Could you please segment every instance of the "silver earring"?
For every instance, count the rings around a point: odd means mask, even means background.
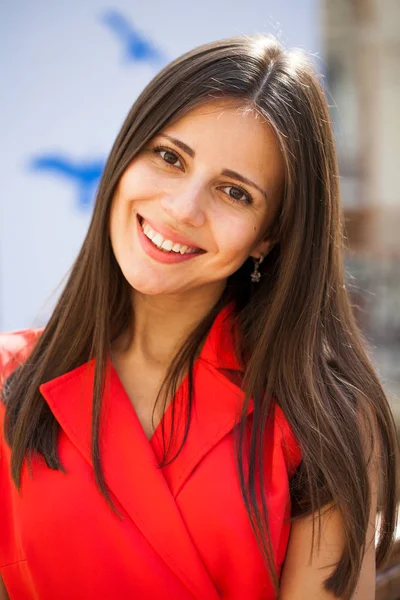
[[[259,271],[259,267],[264,259],[264,256],[261,254],[259,259],[258,260],[254,258],[253,257],[254,263],[254,269],[250,276],[251,280],[254,284],[259,282],[261,278],[261,274]]]

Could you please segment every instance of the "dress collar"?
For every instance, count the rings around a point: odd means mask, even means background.
[[[200,356],[201,359],[211,364],[218,369],[225,369],[243,371],[243,367],[240,363],[235,351],[235,342],[237,338],[237,326],[235,322],[234,311],[234,305],[232,301],[220,311],[215,319],[204,344]]]

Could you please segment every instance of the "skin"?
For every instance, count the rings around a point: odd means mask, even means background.
[[[123,174],[113,200],[110,219],[110,237],[115,256],[125,277],[132,287],[135,323],[120,343],[125,352],[144,365],[168,365],[181,341],[211,308],[222,294],[227,278],[249,258],[267,254],[272,244],[265,234],[276,213],[284,178],[284,164],[277,139],[271,127],[254,112],[227,102],[215,101],[198,107],[161,132],[187,144],[196,153],[193,158],[169,139],[159,135],[152,140]],[[136,220],[137,213],[155,224],[162,224],[187,237],[206,252],[189,261],[176,264],[163,264],[149,257],[143,250],[138,239]],[[266,194],[231,177],[220,174],[223,169],[235,171],[256,183]],[[155,154],[154,149],[158,144],[164,147],[163,151]],[[245,194],[253,198],[249,203]]]

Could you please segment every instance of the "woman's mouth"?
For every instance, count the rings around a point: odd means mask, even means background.
[[[180,262],[194,257],[205,252],[203,249],[178,242],[163,235],[153,227],[141,216],[137,215],[138,228],[140,240],[144,249],[151,257],[163,262],[171,263]]]
[[[160,233],[151,227],[149,223],[142,217],[138,215],[139,222],[143,231],[144,235],[159,249],[165,252],[171,252],[183,254],[188,254],[199,253],[204,252],[200,248],[183,244],[178,243],[171,240],[164,236]]]

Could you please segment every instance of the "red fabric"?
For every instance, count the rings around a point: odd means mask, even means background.
[[[195,366],[195,392],[193,416],[188,438],[182,452],[173,463],[162,469],[156,467],[161,454],[161,424],[149,442],[113,366],[109,362],[101,423],[101,451],[105,476],[112,500],[121,516],[112,511],[95,485],[90,448],[91,406],[94,366],[90,362],[41,386],[41,393],[61,427],[58,449],[66,473],[49,469],[40,456],[34,457],[31,474],[23,467],[21,494],[16,490],[9,473],[10,451],[3,437],[4,405],[0,403],[1,434],[0,439],[0,572],[12,600],[38,599],[45,600],[136,598],[143,600],[216,600],[220,598],[235,600],[267,600],[275,597],[242,500],[235,464],[232,429],[243,398],[242,391],[225,375],[239,370],[228,329],[229,313],[226,309],[217,317]],[[290,501],[287,480],[301,460],[300,451],[282,411],[276,404],[273,419],[266,433],[266,483],[270,526],[276,564],[279,572],[284,559],[290,528]],[[27,355],[39,332],[29,330],[0,336],[0,356],[5,377]],[[186,378],[175,397],[178,438],[183,430],[187,384]],[[172,412],[168,406],[163,420],[167,433]]]

